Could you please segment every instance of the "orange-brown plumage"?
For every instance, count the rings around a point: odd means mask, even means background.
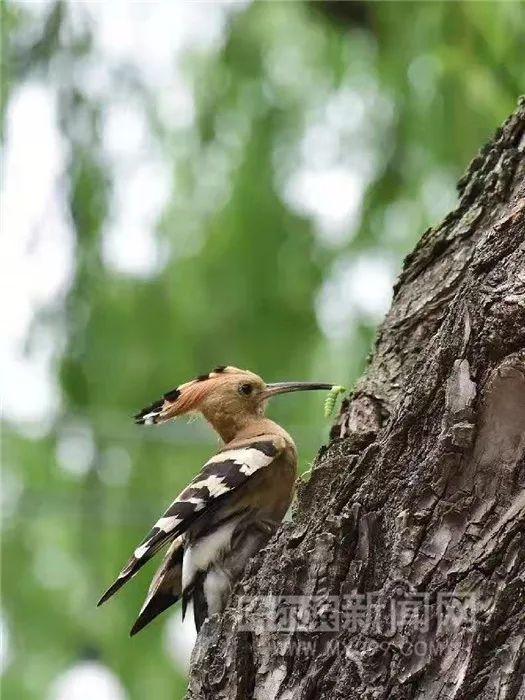
[[[200,412],[223,439],[223,446],[171,505],[139,546],[116,580],[98,603],[104,602],[137,573],[140,568],[161,548],[171,542],[169,550],[150,587],[146,601],[132,630],[132,635],[179,598],[183,598],[183,607],[192,601],[197,630],[207,616],[222,611],[232,585],[241,573],[247,561],[268,539],[284,516],[292,498],[297,472],[297,452],[293,439],[284,429],[264,416],[268,398],[276,394],[307,389],[331,389],[331,384],[284,383],[269,385],[252,372],[231,367],[219,367],[209,373],[173,389],[162,398],[134,416],[138,424],[158,424],[190,412]]]

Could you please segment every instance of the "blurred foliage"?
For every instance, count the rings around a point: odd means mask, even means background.
[[[120,677],[131,698],[182,696],[185,679],[166,657],[162,620],[130,641],[126,635],[145,594],[148,570],[106,607],[96,611],[95,602],[150,524],[214,449],[214,438],[204,426],[181,424],[143,433],[132,425],[128,415],[172,386],[223,362],[253,369],[269,380],[318,379],[350,384],[362,368],[375,331],[375,319],[356,308],[339,337],[325,336],[317,313],[323,294],[339,295],[338,279],[354,258],[387,258],[396,270],[421,233],[450,207],[454,183],[479,146],[512,110],[523,84],[524,7],[519,3],[253,3],[230,12],[221,45],[209,51],[188,50],[182,65],[195,99],[195,119],[177,126],[164,116],[156,89],[134,65],[101,59],[96,46],[97,7],[56,2],[36,18],[29,3],[3,6],[3,25],[9,29],[9,45],[4,48],[4,93],[8,98],[29,81],[42,81],[57,97],[60,131],[67,147],[67,167],[61,184],[74,236],[75,262],[67,293],[33,319],[32,334],[42,328],[56,340],[55,369],[60,383],[61,406],[48,429],[32,436],[8,419],[4,428],[3,481],[17,497],[8,508],[3,537],[3,599],[12,650],[3,683],[4,698],[42,698],[55,677],[78,660],[96,655]],[[124,274],[104,257],[104,237],[111,221],[120,174],[107,151],[102,130],[107,109],[115,100],[128,103],[146,114],[149,146],[169,166],[170,194],[155,226],[161,265],[150,275]],[[314,156],[304,134],[313,126],[321,161],[325,139],[333,154],[331,164],[361,170],[366,188],[356,222],[341,236],[326,236],[306,210],[291,205],[284,193],[292,174]],[[270,412],[297,436],[304,468],[327,435],[320,396],[276,401]],[[98,91],[86,83],[84,69],[99,61],[107,89]],[[71,470],[60,468],[65,459],[74,462]],[[19,388],[31,398],[31,386]],[[88,467],[75,469],[75,459]]]

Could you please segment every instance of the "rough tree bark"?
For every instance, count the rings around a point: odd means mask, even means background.
[[[428,230],[406,260],[396,287],[391,309],[381,327],[372,360],[349,400],[345,401],[327,447],[321,450],[308,483],[301,485],[293,522],[285,524],[251,563],[221,619],[213,618],[204,625],[194,650],[188,698],[287,700],[327,698],[394,699],[525,698],[525,105],[525,100],[472,162],[459,184],[460,204],[438,227]],[[258,623],[253,631],[241,631],[236,596],[299,595],[342,596],[355,601],[366,592],[376,592],[373,623],[342,624],[337,632],[270,632]],[[426,594],[425,607],[431,618],[425,625],[421,610],[389,629],[390,606],[415,593]],[[441,594],[451,593],[471,611],[472,617],[456,615],[443,624]]]

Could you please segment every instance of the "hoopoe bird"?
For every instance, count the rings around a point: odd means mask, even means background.
[[[222,439],[223,445],[168,508],[139,545],[115,581],[99,600],[100,606],[132,578],[164,546],[169,544],[164,560],[154,576],[144,604],[129,634],[134,635],[167,608],[182,598],[183,616],[188,605],[192,602],[195,625],[198,632],[206,618],[224,609],[232,586],[242,572],[248,559],[266,543],[284,516],[291,502],[297,475],[297,450],[292,438],[281,426],[264,416],[268,399],[282,393],[307,390],[331,390],[332,384],[300,382],[265,383],[256,373],[228,366],[221,366],[164,394],[163,398],[140,411],[135,417],[136,423],[143,425],[157,425],[191,412],[200,412]]]

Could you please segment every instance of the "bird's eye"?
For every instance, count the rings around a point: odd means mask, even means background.
[[[245,395],[250,395],[252,392],[253,386],[249,383],[244,383],[240,385],[238,390],[240,394]]]

